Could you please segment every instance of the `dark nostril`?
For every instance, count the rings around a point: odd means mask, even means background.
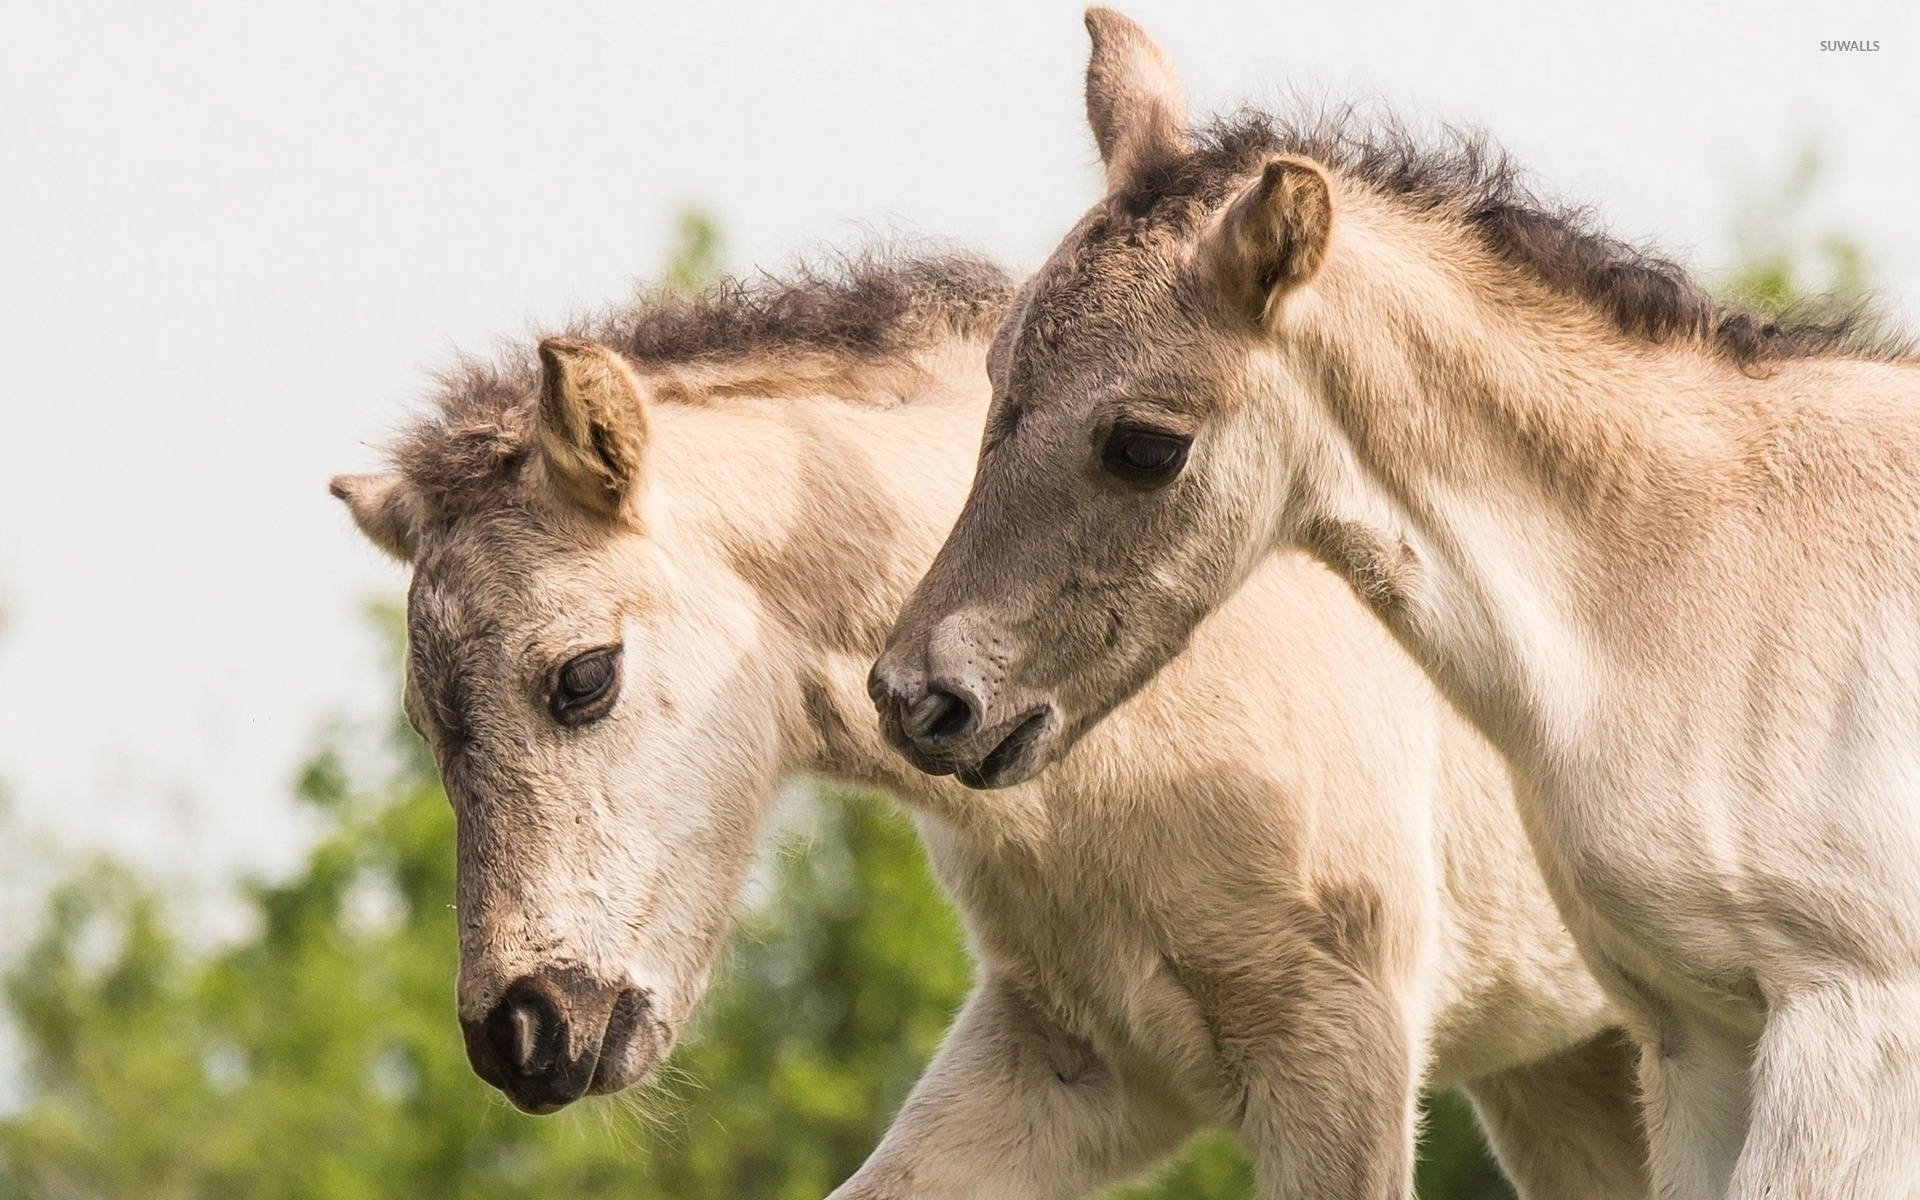
[[[940,687],[934,687],[909,708],[903,719],[903,730],[912,740],[934,744],[944,744],[966,736],[977,725],[977,714],[974,706],[967,698]]]
[[[535,989],[515,986],[488,1017],[486,1034],[499,1061],[509,1072],[524,1078],[542,1075],[551,1069],[557,1057],[559,1044],[564,1028],[557,1010],[550,999]]]

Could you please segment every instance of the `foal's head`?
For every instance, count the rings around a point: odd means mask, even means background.
[[[538,1112],[640,1080],[664,1057],[705,989],[754,850],[759,821],[788,771],[866,753],[844,714],[858,699],[835,672],[876,648],[963,484],[952,438],[972,439],[978,345],[1004,311],[1009,286],[999,267],[968,255],[853,254],[836,269],[722,285],[690,300],[651,299],[586,325],[593,337],[547,340],[537,355],[463,370],[398,447],[392,474],[336,478],[333,487],[371,540],[412,565],[405,709],[435,753],[456,817],[461,1019],[473,1067],[525,1109]],[[912,400],[915,420],[886,419]]]
[[[1162,51],[1137,27],[1116,13],[1094,8],[1087,16],[1094,47],[1086,81],[1089,118],[1106,167],[1109,189],[1017,297],[988,359],[994,394],[971,497],[942,551],[906,608],[873,674],[872,689],[888,738],[923,770],[953,773],[973,787],[1007,786],[1035,774],[1182,649],[1198,621],[1221,602],[1272,541],[1272,519],[1287,473],[1266,448],[1273,412],[1244,398],[1270,395],[1275,379],[1253,356],[1293,300],[1311,291],[1335,221],[1329,178],[1313,160],[1291,155],[1254,156],[1241,170],[1195,171],[1180,86]]]
[[[371,540],[412,564],[404,709],[435,755],[458,822],[459,1014],[473,1068],[528,1112],[550,1111],[589,1093],[613,1092],[645,1076],[666,1054],[702,989],[722,942],[777,754],[749,596],[687,533],[664,489],[638,381],[622,356],[592,342],[553,339],[540,345],[538,379],[511,371],[471,385],[485,401],[425,423],[400,453],[400,472],[335,479],[333,487]]]
[[[1855,305],[1770,320],[1720,304],[1676,265],[1610,236],[1583,211],[1541,201],[1498,147],[1472,132],[1422,140],[1389,118],[1373,123],[1337,110],[1289,122],[1243,113],[1190,133],[1180,83],[1160,48],[1124,16],[1091,9],[1087,111],[1106,170],[1108,190],[1016,297],[989,357],[994,396],[970,497],[939,556],[903,612],[869,682],[885,734],[918,767],[980,787],[1014,784],[1037,772],[1161,668],[1270,547],[1301,545],[1331,564],[1386,618],[1412,622],[1421,617],[1422,567],[1379,473],[1419,467],[1472,473],[1483,467],[1453,442],[1423,400],[1446,397],[1494,422],[1506,442],[1493,451],[1528,459],[1538,435],[1524,405],[1507,412],[1489,398],[1503,388],[1523,400],[1582,377],[1593,365],[1671,353],[1739,371],[1782,359],[1840,355],[1897,360],[1912,350]]]

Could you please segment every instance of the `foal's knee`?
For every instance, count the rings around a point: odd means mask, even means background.
[[[1271,1194],[1401,1200],[1411,1195],[1421,1069],[1417,1056],[1418,1039],[1410,1034],[1401,1005],[1369,982],[1348,976],[1338,985],[1329,985],[1312,1013],[1296,1013],[1288,1036],[1273,1041],[1273,1057],[1247,1079],[1243,1135],[1254,1150],[1263,1183]]]

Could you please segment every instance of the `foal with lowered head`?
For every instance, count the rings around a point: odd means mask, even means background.
[[[1197,624],[1276,551],[1306,549],[1337,571],[1518,770],[1523,818],[1569,926],[1638,1034],[1655,1178],[1669,1196],[1815,1200],[1920,1197],[1920,363],[1845,321],[1772,325],[1718,308],[1681,274],[1531,200],[1483,142],[1424,149],[1400,132],[1336,119],[1293,125],[1251,115],[1190,133],[1178,80],[1161,51],[1125,17],[1095,9],[1086,97],[1109,188],[1016,299],[989,357],[995,396],[969,502],[875,667],[873,687],[889,737],[921,767],[990,787],[1027,780],[1179,654]]]
[[[525,1110],[544,1111],[643,1079],[666,1055],[708,984],[764,814],[783,780],[801,772],[892,791],[915,813],[937,874],[962,907],[980,966],[973,995],[883,1142],[841,1200],[1040,1200],[1078,1196],[1153,1162],[1205,1124],[1239,1133],[1271,1197],[1404,1198],[1409,1194],[1417,1093],[1423,1085],[1465,1088],[1522,1193],[1537,1200],[1627,1200],[1647,1194],[1627,1043],[1561,925],[1530,856],[1498,757],[1445,704],[1334,576],[1301,556],[1268,563],[1193,639],[1193,650],[1044,779],[984,797],[908,769],[866,721],[865,673],[897,609],[959,509],[986,405],[985,341],[1011,290],[999,272],[966,259],[872,265],[845,278],[637,308],[541,347],[539,358],[461,375],[401,445],[393,473],[334,481],[363,531],[411,564],[406,710],[434,749],[458,821],[459,1013],[475,1069]]]

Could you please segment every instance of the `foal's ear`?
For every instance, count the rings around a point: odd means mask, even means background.
[[[417,497],[399,474],[343,475],[332,477],[328,491],[348,506],[351,516],[361,532],[385,552],[402,561],[410,561],[416,556],[419,521]]]
[[[1206,252],[1223,295],[1257,322],[1264,319],[1273,301],[1312,278],[1323,262],[1332,228],[1333,212],[1330,184],[1323,169],[1308,158],[1288,155],[1270,159],[1257,179],[1233,200],[1210,237]]]
[[[641,386],[622,356],[603,345],[576,338],[548,338],[539,344],[541,371],[538,425],[540,451],[551,479],[567,499],[596,515],[616,520],[624,515],[627,503],[640,487],[647,425]]]
[[[1124,185],[1134,173],[1152,161],[1175,156],[1185,148],[1187,139],[1186,101],[1178,75],[1164,51],[1132,20],[1110,9],[1097,7],[1087,9],[1085,19],[1092,43],[1085,84],[1088,117],[1105,168],[1109,191]]]

